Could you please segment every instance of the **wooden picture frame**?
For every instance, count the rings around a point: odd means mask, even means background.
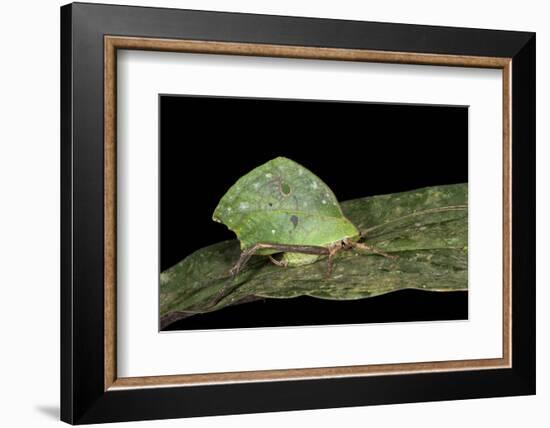
[[[535,34],[529,33],[240,14],[85,4],[75,3],[61,8],[61,95],[62,235],[61,292],[62,420],[73,424],[256,412],[528,394],[535,393],[535,185]],[[395,364],[367,365],[124,378],[117,376],[116,361],[116,52],[120,49],[331,60],[453,66],[502,69],[503,80],[503,287],[502,358]]]

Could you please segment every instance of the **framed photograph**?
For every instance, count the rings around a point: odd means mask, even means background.
[[[62,167],[61,420],[75,424],[535,394],[535,37],[534,33],[75,3],[61,8],[61,163]]]

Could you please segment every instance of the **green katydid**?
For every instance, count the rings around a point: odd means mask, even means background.
[[[295,266],[313,263],[321,257],[327,257],[327,276],[332,274],[334,256],[341,250],[355,249],[372,252],[388,258],[397,258],[364,243],[365,235],[345,217],[333,192],[321,179],[300,164],[283,157],[278,157],[254,169],[239,179],[221,199],[213,214],[213,220],[224,224],[238,236],[242,252],[240,258],[231,270],[231,275],[236,275],[253,255],[265,255],[278,266]]]

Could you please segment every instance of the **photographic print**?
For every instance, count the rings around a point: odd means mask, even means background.
[[[168,95],[159,95],[160,121],[159,139],[160,161],[160,330],[213,329],[365,323],[455,320],[468,318],[468,112],[467,106],[388,104],[359,102]]]
[[[61,7],[61,420],[74,424],[146,420],[535,394],[535,314],[535,33],[205,11],[80,4]]]

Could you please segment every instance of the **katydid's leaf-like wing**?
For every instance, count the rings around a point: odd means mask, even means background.
[[[325,183],[306,168],[291,160],[283,157],[278,157],[256,168],[239,179],[227,192],[220,201],[212,216],[214,220],[224,224],[236,234],[241,243],[241,249],[247,249],[257,243],[268,243],[324,246],[342,239],[359,235],[357,229],[343,214],[335,195]]]
[[[310,265],[288,268],[276,267],[263,257],[253,258],[241,273],[232,279],[228,273],[240,254],[239,242],[226,241],[200,249],[161,274],[160,297],[160,312],[164,323],[194,314],[220,309],[226,306],[258,298],[290,298],[305,295],[326,299],[345,300],[371,297],[397,290],[412,288],[433,291],[447,291],[468,290],[468,235],[467,184],[431,187],[407,192],[356,199],[342,203],[342,210],[347,217],[362,230],[367,230],[366,242],[386,252],[399,255],[398,259],[392,260],[370,253],[350,251],[341,251],[335,258],[334,270],[330,278],[326,278],[326,263],[324,259]],[[212,301],[223,286],[228,294],[214,306]]]

